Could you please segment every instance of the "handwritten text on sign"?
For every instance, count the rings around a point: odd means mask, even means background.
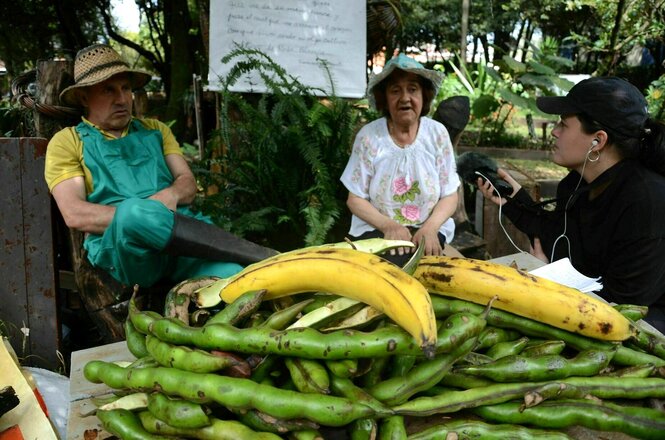
[[[211,2],[210,45],[210,89],[220,89],[220,79],[226,75],[232,66],[220,63],[222,58],[236,48],[237,44],[264,52],[291,75],[297,77],[303,84],[330,92],[330,81],[319,60],[324,60],[331,71],[337,96],[350,97],[362,97],[365,90],[366,2],[358,0],[243,0],[220,0]],[[248,76],[234,86],[233,91],[245,91],[262,92],[266,90],[259,78]]]

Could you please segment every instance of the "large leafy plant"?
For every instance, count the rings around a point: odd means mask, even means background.
[[[281,250],[342,239],[348,214],[344,203],[346,192],[339,179],[348,158],[352,142],[364,111],[352,102],[335,96],[334,84],[329,74],[331,90],[327,92],[305,86],[260,50],[238,47],[223,59],[223,63],[234,63],[228,75],[221,79],[223,84],[220,129],[215,135],[222,154],[207,160],[204,167],[198,170],[200,181],[207,190],[207,196],[199,201],[201,208],[222,226],[238,234]],[[232,93],[229,88],[242,76],[250,73],[260,76],[268,91],[265,95]],[[322,68],[329,73],[326,64],[322,61]]]
[[[551,95],[557,92],[569,90],[573,83],[559,76],[559,72],[572,65],[569,60],[556,56],[555,41],[546,41],[542,48],[531,46],[531,57],[524,63],[508,55],[496,60],[494,65],[488,65],[482,62],[476,65],[474,70],[467,69],[460,63],[459,67],[451,62],[450,65],[459,81],[463,84],[472,103],[471,109],[474,120],[480,127],[480,133],[477,138],[477,143],[487,143],[501,146],[500,138],[506,138],[506,123],[515,113],[518,108],[522,109],[527,115],[544,117],[545,115],[537,109],[535,102],[536,97],[542,95]]]

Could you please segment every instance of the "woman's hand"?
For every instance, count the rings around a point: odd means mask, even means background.
[[[499,196],[492,186],[490,182],[479,177],[477,180],[477,184],[478,188],[486,199],[490,200],[497,205],[502,205],[506,203],[506,199]],[[512,186],[513,190],[511,197],[521,189],[521,186],[511,175],[501,168],[498,168],[497,173],[501,178]]]
[[[384,235],[384,239],[391,240],[400,240],[411,241],[412,239],[411,233],[408,228],[395,222],[391,220],[388,224],[381,229]],[[390,254],[393,255],[397,254],[402,255],[411,253],[411,248],[399,247],[400,248],[390,250]]]
[[[424,255],[443,255],[443,249],[440,243],[438,236],[438,230],[432,230],[424,226],[417,230],[413,237],[412,241],[418,246],[423,238],[425,239],[425,244]]]
[[[533,243],[530,247],[530,254],[547,264],[549,263],[549,260],[542,247],[542,245],[539,238],[535,237],[533,241]]]

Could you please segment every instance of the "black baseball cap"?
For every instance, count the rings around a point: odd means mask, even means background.
[[[649,117],[646,99],[636,87],[627,81],[617,77],[595,77],[581,81],[571,88],[567,95],[562,97],[540,97],[536,99],[537,108],[546,113],[559,115],[584,113],[610,131],[628,137],[641,137],[645,123]]]

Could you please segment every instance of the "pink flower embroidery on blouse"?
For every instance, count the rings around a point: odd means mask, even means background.
[[[420,210],[418,206],[416,205],[404,205],[401,209],[402,214],[407,220],[411,221],[415,221],[419,219],[420,215]]]
[[[394,193],[398,195],[402,195],[408,192],[411,186],[407,184],[404,176],[396,178],[393,182],[393,189]]]

